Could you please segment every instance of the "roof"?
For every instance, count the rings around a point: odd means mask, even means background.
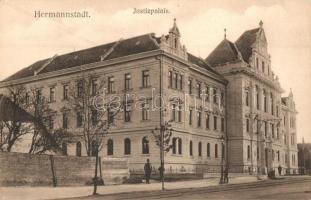
[[[234,61],[238,59],[238,52],[235,46],[235,44],[226,39],[224,39],[210,54],[206,59],[209,63],[213,66],[220,64]]]
[[[160,37],[154,37],[154,34],[145,34],[139,36],[102,45],[69,53],[45,59],[38,61],[31,65],[21,70],[9,77],[2,81],[9,81],[29,77],[34,76],[35,73],[40,74],[66,69],[78,66],[116,58],[159,49]],[[202,59],[188,53],[188,61],[211,72],[215,74],[221,79],[223,77],[213,69],[210,64]],[[165,36],[167,39],[168,35]]]
[[[35,71],[39,70],[38,74],[42,74],[45,73],[59,70],[66,69],[78,66],[111,59],[130,55],[159,49],[159,48],[153,39],[153,34],[146,34],[139,36],[135,37],[110,43],[86,49],[69,53],[38,61],[31,65],[21,70],[9,77],[2,81],[9,81],[27,77],[34,76]]]
[[[212,66],[225,63],[234,61],[238,59],[240,52],[244,61],[248,63],[250,57],[252,53],[252,46],[255,41],[256,41],[258,30],[259,32],[260,28],[250,30],[246,31],[239,37],[235,43],[233,43],[229,40],[225,39],[214,49],[206,59]]]
[[[252,44],[256,41],[258,30],[259,32],[260,28],[256,28],[256,29],[249,30],[244,32],[238,39],[235,43],[240,51],[245,62],[249,63],[249,59],[252,53]]]

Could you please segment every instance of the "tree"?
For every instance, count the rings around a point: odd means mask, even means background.
[[[103,141],[104,137],[108,134],[109,129],[113,126],[116,119],[118,113],[123,110],[123,104],[119,96],[109,95],[109,93],[113,93],[113,88],[110,84],[108,92],[105,87],[105,80],[101,79],[95,74],[82,74],[75,86],[70,89],[69,103],[73,108],[77,114],[77,124],[81,129],[83,141],[85,145],[86,151],[88,156],[96,156],[96,161],[94,183],[94,190],[93,194],[96,194],[97,186],[97,169],[99,160],[98,153],[103,146]]]

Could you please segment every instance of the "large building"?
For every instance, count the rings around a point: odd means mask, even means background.
[[[155,141],[154,133],[159,132],[159,127],[167,122],[171,125],[172,134],[171,141],[172,148],[165,155],[166,173],[188,173],[219,172],[222,164],[227,164],[231,172],[246,173],[255,173],[259,170],[264,172],[280,165],[290,173],[297,169],[296,133],[294,126],[296,112],[293,106],[292,94],[287,98],[281,99],[282,88],[271,69],[265,35],[262,27],[245,32],[234,44],[225,38],[211,54],[204,60],[188,53],[186,47],[181,42],[181,35],[175,21],[168,34],[157,37],[153,34],[147,34],[87,49],[53,57],[39,61],[9,77],[0,83],[0,91],[5,94],[5,87],[13,85],[23,85],[30,89],[34,89],[50,99],[51,114],[49,125],[53,128],[64,127],[77,135],[76,142],[69,144],[66,153],[70,155],[87,155],[79,138],[81,134],[81,116],[77,110],[68,109],[67,95],[69,87],[79,91],[79,80],[86,75],[92,74],[94,86],[103,81],[110,95],[130,96],[126,111],[121,112],[105,139],[103,148],[100,153],[101,157],[117,157],[128,158],[131,172],[141,171],[148,157],[155,167],[159,166],[160,151]],[[148,100],[139,104],[143,99]],[[141,105],[140,109],[135,105]]]
[[[232,171],[242,171],[252,173],[256,172],[265,173],[269,170],[278,168],[279,165],[284,169],[283,172],[293,173],[297,173],[297,151],[295,121],[296,115],[295,105],[293,101],[293,95],[291,92],[289,97],[283,98],[281,96],[283,90],[280,85],[278,78],[272,70],[270,56],[267,49],[268,46],[262,22],[260,22],[259,27],[251,30],[245,31],[234,43],[228,40],[225,35],[224,39],[210,54],[206,59],[218,73],[222,74],[229,83],[226,88],[227,122],[228,148],[229,149],[228,162]]]

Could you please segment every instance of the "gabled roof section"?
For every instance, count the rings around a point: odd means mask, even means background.
[[[9,81],[32,76],[36,74],[40,74],[66,69],[78,66],[116,58],[130,55],[145,52],[159,49],[154,39],[154,34],[145,34],[143,35],[102,45],[86,49],[65,54],[57,56],[52,59],[50,58],[39,61],[21,70],[9,77],[2,81]]]
[[[249,61],[249,59],[252,53],[252,46],[254,42],[255,42],[257,38],[257,33],[263,28],[255,28],[257,29],[252,29],[244,32],[238,39],[235,43],[237,47],[241,53],[244,60],[245,61],[248,63]]]
[[[238,50],[235,45],[235,44],[230,41],[226,39],[224,39],[209,55],[206,59],[212,66],[215,66],[221,64],[234,61],[238,59],[238,54],[239,54]]]
[[[191,62],[191,63],[203,68],[215,74],[220,78],[223,80],[224,80],[223,76],[221,75],[212,68],[209,63],[208,63],[204,60],[189,53],[188,54],[188,61]]]

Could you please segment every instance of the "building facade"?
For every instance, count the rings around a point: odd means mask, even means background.
[[[261,21],[258,28],[246,31],[240,36],[236,42],[231,42],[225,37],[223,41],[216,47],[205,60],[211,64],[215,70],[224,76],[229,83],[226,89],[227,103],[228,148],[229,150],[228,161],[231,171],[244,171],[242,172],[265,174],[269,171],[280,166],[284,169],[282,173],[294,173],[297,169],[297,151],[295,121],[296,112],[294,105],[292,92],[286,99],[281,97],[283,90],[280,85],[278,78],[272,70],[270,56],[267,50],[267,42],[262,22]],[[289,118],[291,121],[291,126],[289,123]]]
[[[245,32],[235,44],[226,39],[204,60],[188,53],[186,47],[181,42],[181,35],[175,20],[168,34],[157,37],[152,33],[62,55],[58,55],[39,61],[9,77],[0,83],[0,92],[5,94],[7,86],[22,85],[29,89],[34,89],[50,99],[51,112],[49,125],[50,129],[65,128],[77,135],[75,143],[65,144],[67,155],[86,155],[81,137],[83,119],[77,111],[70,108],[67,96],[71,89],[79,92],[79,82],[83,77],[92,75],[95,89],[102,81],[110,96],[127,97],[127,109],[118,114],[106,137],[100,153],[101,157],[128,158],[131,173],[141,172],[147,157],[156,169],[160,164],[160,150],[156,143],[154,135],[159,133],[159,127],[165,123],[170,124],[171,135],[170,150],[164,154],[166,173],[190,173],[219,172],[222,165],[227,165],[231,172],[255,173],[259,170],[263,172],[269,168],[275,168],[280,165],[289,170],[295,170],[298,164],[290,162],[291,156],[297,156],[297,148],[287,142],[290,136],[296,138],[296,133],[293,128],[287,129],[281,121],[286,112],[286,119],[295,117],[296,111],[282,102],[280,84],[271,69],[266,40],[262,26],[255,30]],[[256,35],[255,40],[249,45],[249,35]],[[286,157],[288,161],[282,161]]]

